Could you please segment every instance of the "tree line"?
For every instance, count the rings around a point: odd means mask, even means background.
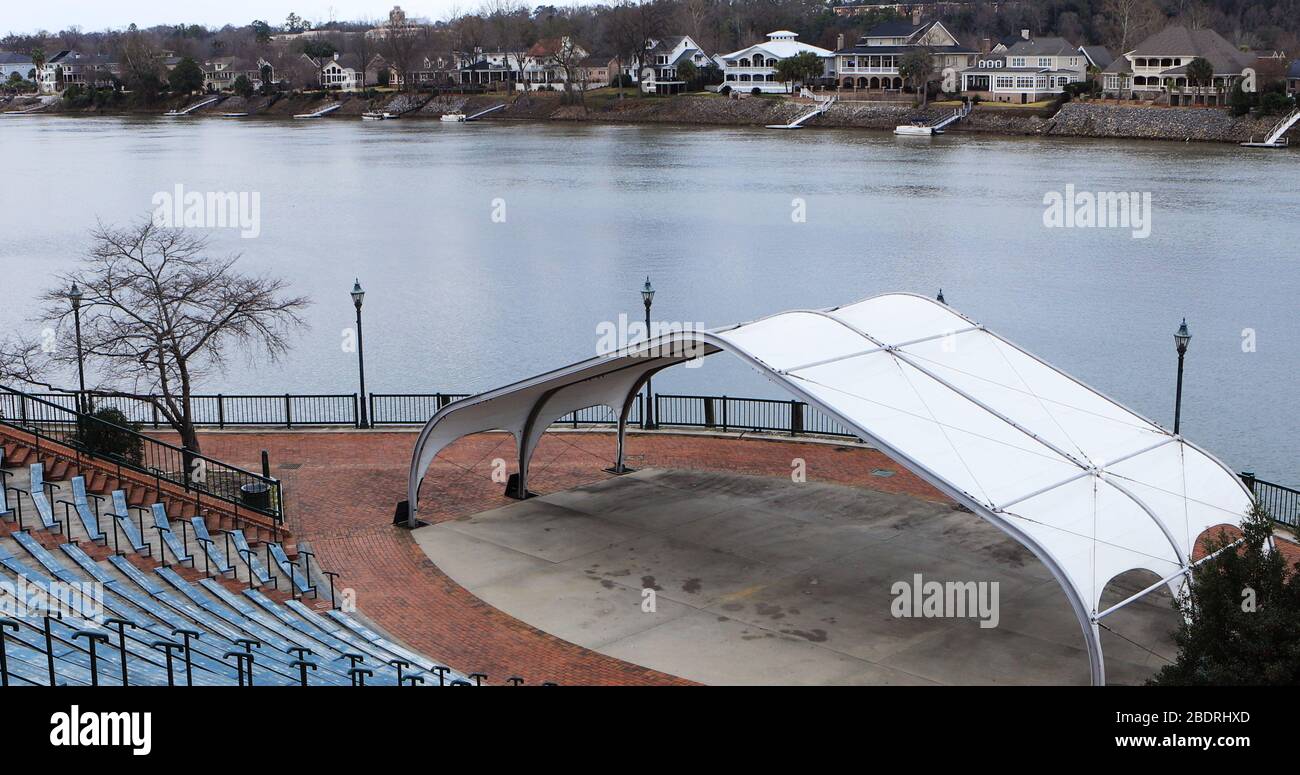
[[[689,35],[710,54],[731,52],[761,40],[766,33],[780,28],[795,31],[804,42],[833,49],[842,34],[849,43],[880,22],[900,18],[895,12],[875,10],[855,15],[835,14],[836,0],[623,0],[614,3],[571,6],[527,5],[519,0],[485,0],[476,10],[452,13],[441,19],[362,19],[314,23],[294,13],[279,23],[260,20],[217,28],[186,24],[92,32],[73,26],[58,32],[11,33],[0,40],[0,50],[49,52],[66,49],[118,55],[129,70],[148,69],[148,52],[165,50],[200,61],[223,56],[258,57],[278,54],[284,67],[294,66],[284,55],[297,55],[308,49],[355,54],[367,63],[378,53],[391,61],[437,56],[446,59],[477,48],[521,52],[540,41],[569,37],[589,52],[634,61],[648,39],[666,35]],[[966,44],[976,48],[986,39],[994,43],[1028,29],[1036,36],[1061,36],[1077,44],[1102,44],[1119,54],[1168,24],[1213,28],[1241,48],[1295,51],[1300,45],[1300,0],[971,0],[960,5],[944,4],[941,19]],[[395,23],[410,31],[408,35],[366,36],[365,31]],[[311,36],[281,44],[271,36],[310,31]]]

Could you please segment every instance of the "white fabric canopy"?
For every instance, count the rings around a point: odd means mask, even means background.
[[[1117,574],[1136,569],[1149,570],[1178,590],[1200,533],[1219,524],[1239,525],[1251,504],[1251,495],[1236,475],[1208,454],[934,300],[910,294],[888,294],[828,310],[787,312],[713,332],[677,332],[446,406],[424,427],[413,457],[408,494],[414,524],[419,485],[438,450],[467,433],[500,428],[513,432],[519,444],[520,490],[526,489],[528,460],[545,427],[570,411],[595,405],[607,405],[619,416],[619,468],[622,464],[627,415],[638,389],[653,372],[695,357],[728,350],[809,403],[830,414],[932,484],[1020,541],[1050,568],[1064,588],[1085,632],[1095,683],[1105,682],[1095,616],[1105,587]]]

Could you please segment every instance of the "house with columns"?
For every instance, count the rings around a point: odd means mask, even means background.
[[[755,90],[771,94],[790,93],[794,87],[792,83],[780,81],[776,70],[777,62],[810,51],[823,61],[823,75],[833,77],[835,56],[832,51],[798,41],[798,34],[783,30],[769,33],[766,41],[722,56],[723,86],[738,92],[751,92]]]
[[[1230,93],[1239,81],[1245,91],[1255,91],[1255,55],[1240,51],[1212,29],[1193,29],[1175,25],[1166,28],[1142,41],[1133,49],[1116,58],[1102,73],[1103,94],[1112,97],[1167,102],[1172,105],[1204,104],[1209,105],[1225,104]],[[1211,84],[1194,85],[1187,76],[1188,65],[1198,57],[1209,61],[1213,68]]]
[[[909,20],[890,21],[874,26],[852,46],[840,46],[834,53],[834,71],[841,89],[895,92],[902,90],[905,80],[898,68],[907,54],[920,50],[930,54],[935,78],[945,71],[959,72],[975,64],[979,52],[964,45],[938,20],[922,22],[918,12]]]

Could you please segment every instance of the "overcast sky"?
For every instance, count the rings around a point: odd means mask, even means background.
[[[76,25],[87,31],[124,28],[133,22],[142,28],[162,24],[195,23],[218,27],[228,23],[242,26],[257,18],[280,26],[291,11],[312,22],[323,22],[331,20],[385,19],[395,2],[401,5],[409,17],[423,17],[433,20],[446,19],[454,9],[462,13],[478,8],[479,0],[316,0],[224,0],[220,2],[201,2],[193,0],[115,0],[111,3],[101,0],[4,0],[0,18],[0,32],[32,33],[38,30],[57,31]],[[572,4],[567,0],[552,0],[557,5]]]

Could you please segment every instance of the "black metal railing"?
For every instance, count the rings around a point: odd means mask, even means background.
[[[428,421],[438,411],[450,403],[470,396],[472,394],[456,393],[413,394],[380,394],[370,393],[368,408],[371,425],[420,424]]]
[[[1241,474],[1243,480],[1252,490],[1257,501],[1269,514],[1274,521],[1295,528],[1300,528],[1300,490],[1256,478],[1252,473],[1246,472]]]
[[[749,431],[855,437],[855,433],[825,414],[800,401],[719,396],[655,394],[655,417],[658,425],[715,428],[725,431]]]
[[[32,435],[38,456],[43,450],[56,455],[68,449],[79,463],[84,455],[115,467],[118,471],[127,470],[151,477],[160,496],[164,493],[163,482],[178,487],[201,508],[204,497],[234,505],[236,517],[240,509],[270,517],[278,523],[283,521],[283,501],[280,483],[276,479],[264,477],[87,414],[81,414],[64,405],[0,386],[0,423]]]
[[[356,425],[358,421],[358,396],[354,394],[325,394],[309,395],[287,394],[265,395],[195,395],[191,397],[191,413],[196,427],[255,426],[280,426],[284,427],[345,424]],[[157,429],[168,426],[153,401],[137,396],[91,393],[95,408],[113,407],[121,411],[131,422]],[[76,394],[35,394],[39,398],[74,412],[77,405]]]

